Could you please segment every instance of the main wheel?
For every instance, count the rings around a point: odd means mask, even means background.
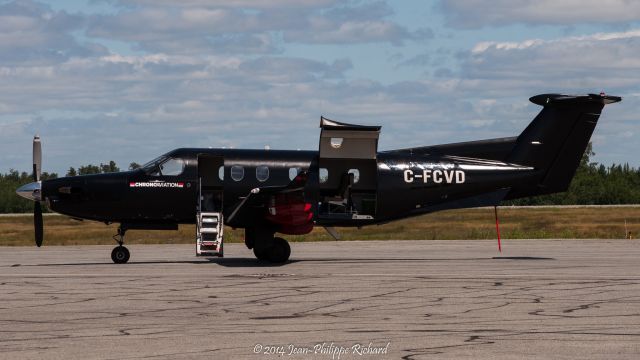
[[[255,246],[255,236],[249,229],[245,229],[245,244],[248,249],[253,249]]]
[[[128,249],[121,245],[116,247],[112,250],[111,257],[112,261],[117,264],[120,264],[127,263],[130,257],[130,253]]]
[[[274,237],[272,246],[268,250],[268,261],[275,263],[282,263],[288,260],[291,253],[291,249],[287,241],[284,238]]]
[[[253,250],[254,254],[258,260],[260,260],[265,261],[270,259],[268,257],[270,248],[265,248],[253,247]]]

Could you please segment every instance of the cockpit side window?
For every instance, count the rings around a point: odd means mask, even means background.
[[[184,171],[185,163],[183,159],[179,158],[168,158],[162,162],[157,164],[148,175],[155,176],[175,176],[180,175]]]

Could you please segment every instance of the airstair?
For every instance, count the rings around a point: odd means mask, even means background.
[[[201,256],[214,256],[223,257],[223,232],[224,230],[222,213],[218,212],[198,212],[197,217],[196,242],[197,242],[196,255]]]

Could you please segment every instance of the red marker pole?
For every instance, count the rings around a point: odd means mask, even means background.
[[[496,227],[498,243],[498,249],[500,253],[501,251],[501,241],[499,225],[497,209],[497,206],[494,206],[495,219],[496,223]]]

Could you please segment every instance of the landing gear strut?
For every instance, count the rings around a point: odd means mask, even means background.
[[[111,253],[111,258],[114,263],[119,264],[127,263],[130,257],[130,253],[128,249],[123,246],[124,242],[124,237],[126,230],[121,225],[118,229],[118,233],[114,236],[114,240],[118,243],[118,246],[113,249]]]
[[[253,248],[254,254],[258,260],[271,262],[274,263],[285,263],[289,258],[291,253],[291,249],[288,243],[285,239],[278,237],[274,237],[274,232],[261,229],[245,229],[245,243],[249,249]]]

